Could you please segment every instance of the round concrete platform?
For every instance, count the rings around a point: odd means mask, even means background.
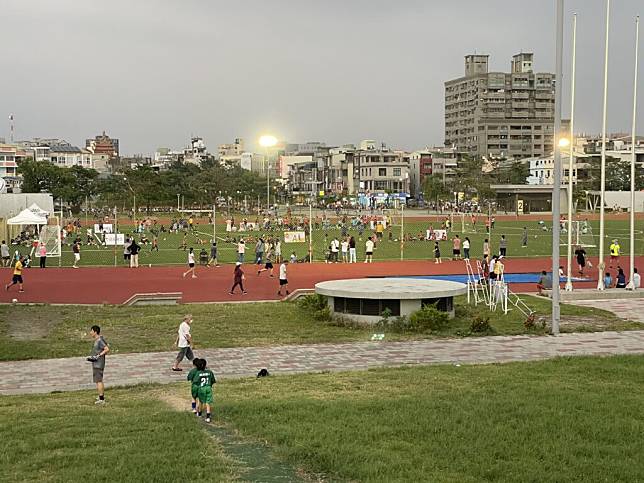
[[[437,308],[454,316],[453,297],[464,294],[468,291],[466,284],[450,281],[426,279],[400,278],[365,278],[319,282],[315,286],[316,293],[327,297],[329,308],[333,313],[356,320],[368,322],[375,322],[380,320],[382,312],[387,310],[394,316],[406,316],[419,309],[426,304],[436,304]]]

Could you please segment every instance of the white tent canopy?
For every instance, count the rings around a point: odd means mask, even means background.
[[[28,209],[38,216],[44,217],[48,215],[49,215],[49,213],[41,208],[39,207],[37,203],[32,203],[29,207]]]
[[[47,225],[47,219],[43,216],[38,215],[33,212],[29,209],[25,209],[14,217],[7,220],[7,225]]]

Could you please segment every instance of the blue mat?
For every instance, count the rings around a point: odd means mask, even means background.
[[[504,276],[505,283],[537,283],[542,273],[505,273]],[[409,276],[395,277],[398,278],[430,279],[453,281],[456,282],[467,283],[467,275],[463,274],[461,275],[439,275],[417,276]],[[585,278],[572,277],[572,282],[577,282],[584,281],[588,282],[593,280]]]

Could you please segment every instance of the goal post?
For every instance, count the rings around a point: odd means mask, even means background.
[[[40,244],[45,244],[47,255],[49,257],[61,257],[61,227],[58,225],[45,225],[41,227],[39,238]]]
[[[595,247],[596,245],[591,225],[587,220],[566,220],[562,222],[562,227],[560,237],[560,245],[567,245],[568,236],[568,232],[571,231],[571,242],[573,246],[590,247]]]

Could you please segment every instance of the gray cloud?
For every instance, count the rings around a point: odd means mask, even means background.
[[[0,136],[8,137],[8,114],[15,113],[17,137],[62,136],[77,144],[103,130],[121,139],[124,153],[149,153],[159,146],[183,147],[191,133],[202,135],[211,148],[240,136],[252,142],[264,130],[290,141],[321,140],[337,144],[374,138],[407,150],[443,142],[443,81],[463,74],[463,56],[474,51],[491,54],[491,69],[508,71],[511,55],[522,50],[535,52],[535,70],[554,71],[554,1],[495,0],[489,1],[372,1],[252,0],[242,2],[149,0],[144,2],[84,0],[5,0],[2,5],[0,100]],[[578,72],[576,122],[579,131],[599,132],[601,122],[604,22],[604,1],[566,1],[566,41],[569,45],[571,13],[578,12]],[[640,0],[613,0],[611,43],[609,130],[630,131],[634,30],[633,18],[643,6]],[[564,112],[569,113],[568,72],[566,68]],[[644,125],[644,111],[639,103],[640,125]]]

